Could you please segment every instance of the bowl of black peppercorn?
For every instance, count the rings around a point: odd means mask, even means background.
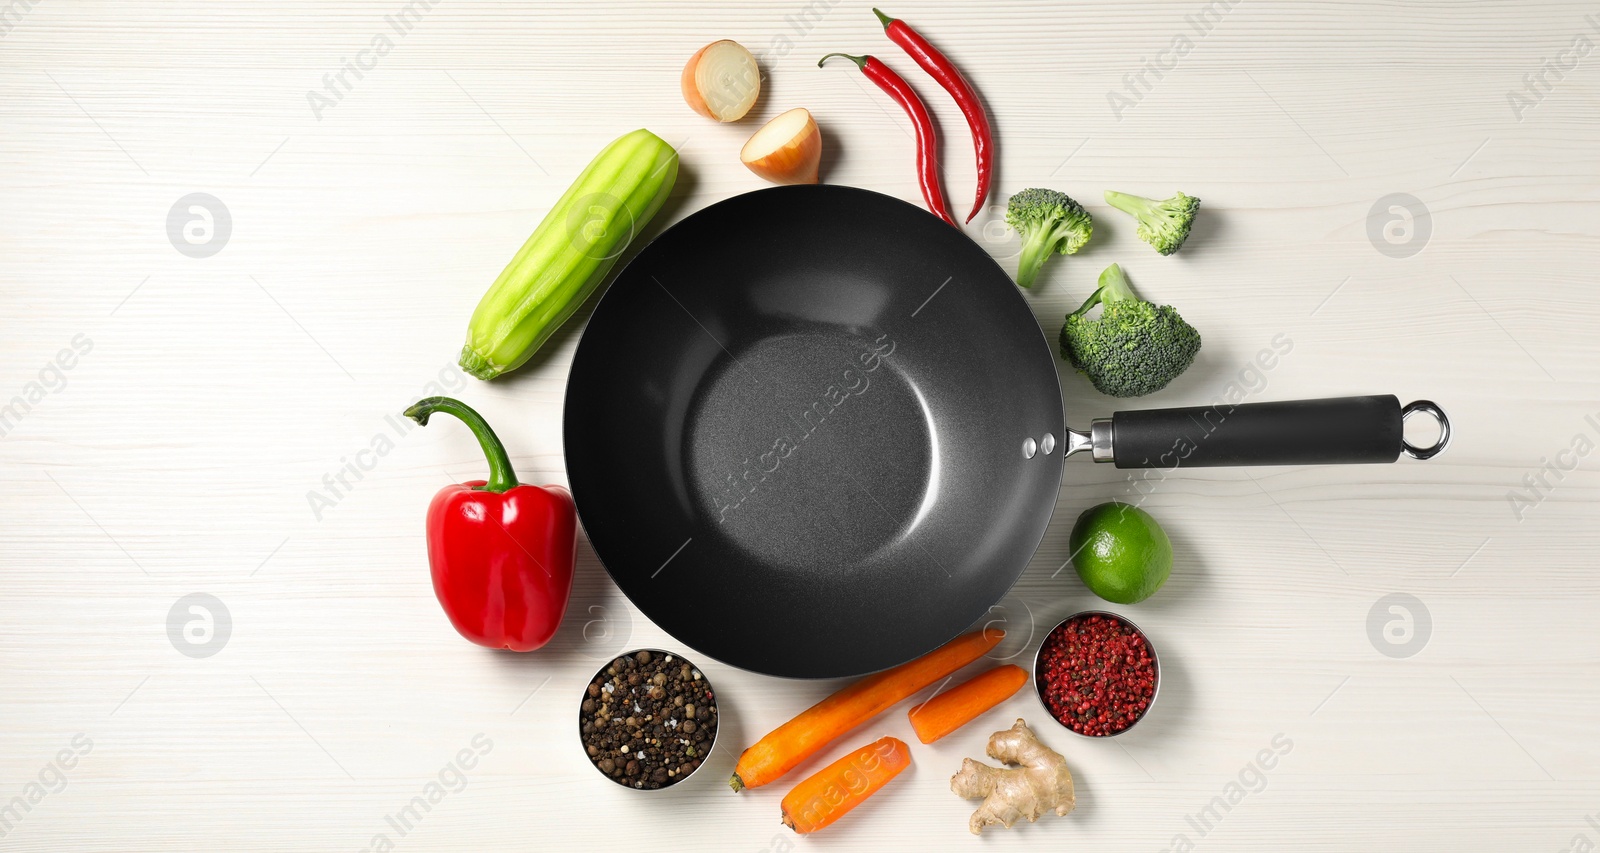
[[[634,790],[658,790],[678,784],[698,771],[713,749],[718,729],[718,712],[715,693],[709,681],[697,666],[677,653],[654,649],[639,649],[622,654],[603,665],[588,682],[581,697],[579,718],[580,742],[591,765],[610,781]]]

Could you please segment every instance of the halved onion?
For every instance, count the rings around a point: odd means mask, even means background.
[[[681,88],[688,105],[698,113],[721,122],[737,121],[745,116],[755,103],[760,91],[760,77],[758,64],[752,54],[740,44],[731,40],[720,40],[707,45],[693,55],[684,68],[681,79]]]
[[[741,161],[758,176],[777,184],[814,184],[818,182],[822,142],[820,131],[809,111],[803,108],[796,108],[777,116],[756,132],[741,149]]]

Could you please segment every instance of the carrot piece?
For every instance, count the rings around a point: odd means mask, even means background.
[[[782,800],[782,823],[799,834],[806,834],[824,828],[860,804],[910,765],[911,759],[907,745],[895,737],[885,737],[848,754],[799,783]]]
[[[736,792],[770,783],[828,744],[902,700],[977,659],[995,647],[1004,637],[1004,631],[986,629],[963,635],[918,659],[863,679],[833,694],[768,734],[741,754],[729,784]]]
[[[1017,665],[1004,665],[987,671],[948,691],[937,695],[908,711],[909,722],[922,743],[929,744],[949,734],[1016,693],[1028,681],[1028,672]]]

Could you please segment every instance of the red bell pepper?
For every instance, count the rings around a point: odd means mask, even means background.
[[[426,524],[429,559],[435,594],[455,629],[468,640],[487,647],[529,652],[546,644],[557,630],[569,602],[576,557],[576,508],[569,492],[557,484],[542,487],[519,484],[504,447],[483,418],[464,403],[447,397],[429,397],[408,408],[404,414],[425,427],[432,412],[442,412],[459,418],[474,432],[488,460],[489,478],[441,488],[430,503]]]

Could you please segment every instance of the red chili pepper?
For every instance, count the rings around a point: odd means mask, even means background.
[[[493,648],[530,651],[545,645],[555,633],[569,601],[576,556],[576,509],[571,495],[561,486],[540,487],[518,484],[505,449],[483,418],[464,403],[447,397],[429,397],[408,408],[405,414],[424,426],[435,411],[459,417],[474,432],[488,460],[490,477],[440,489],[430,504],[425,528],[435,594],[457,632],[472,642]]]
[[[885,64],[871,55],[859,56],[842,53],[830,53],[818,61],[819,68],[829,58],[841,56],[855,63],[862,72],[900,105],[911,119],[915,130],[917,149],[917,163],[920,186],[929,209],[952,226],[960,227],[949,213],[942,188],[939,172],[937,135],[930,115],[925,104],[907,82]]]
[[[987,197],[992,173],[994,152],[993,137],[990,121],[981,99],[954,64],[922,36],[903,21],[891,18],[874,7],[873,11],[881,21],[889,38],[897,44],[950,94],[963,112],[971,131],[976,156],[977,178],[976,198],[973,208],[966,221],[970,222],[982,207]]]

